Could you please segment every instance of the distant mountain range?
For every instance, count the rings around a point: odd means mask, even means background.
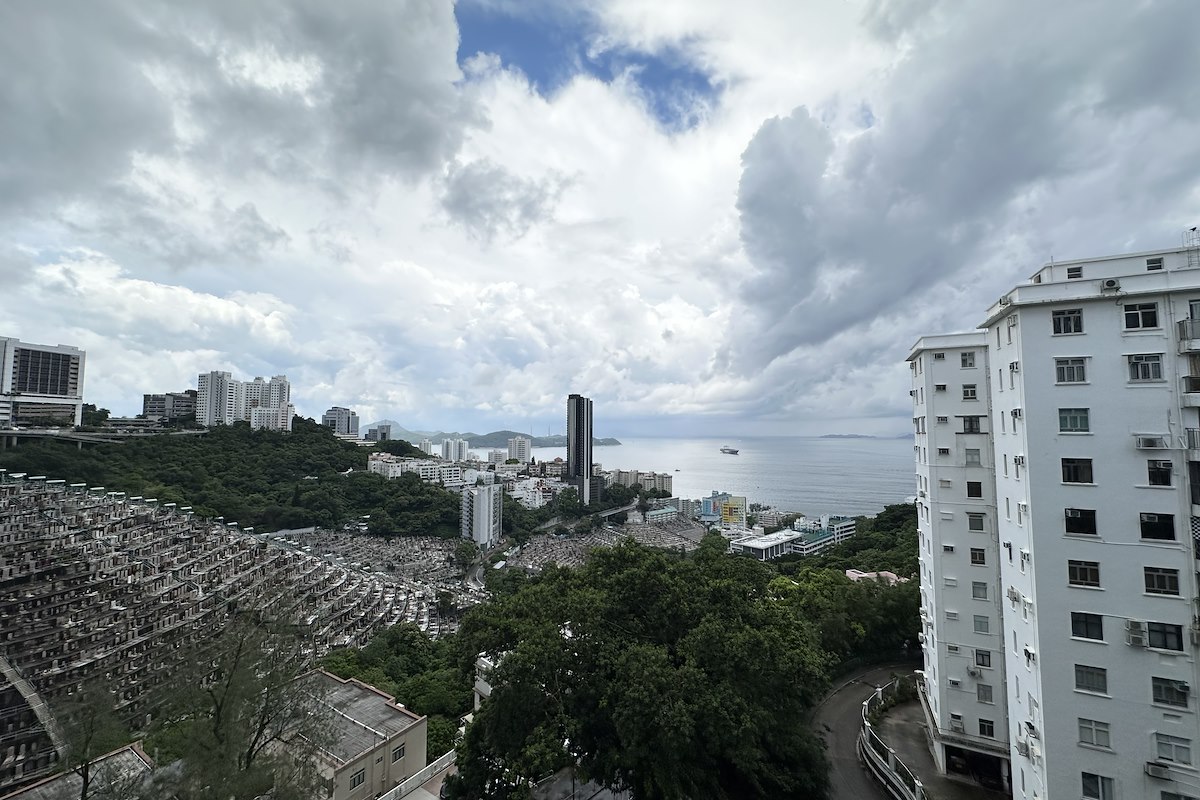
[[[908,433],[893,436],[880,437],[872,435],[852,434],[826,434],[819,437],[825,439],[903,439],[912,438],[914,434]]]
[[[445,439],[466,439],[472,448],[507,448],[508,439],[518,437],[531,438],[533,447],[566,447],[568,438],[564,435],[557,435],[538,437],[516,431],[506,430],[495,431],[485,434],[470,432],[416,431],[407,429],[396,421],[384,419],[359,428],[364,435],[367,429],[381,425],[392,425],[392,438],[405,440],[418,445],[427,438],[435,444],[439,444]],[[593,438],[593,446],[616,446],[622,444],[619,440],[612,438]]]

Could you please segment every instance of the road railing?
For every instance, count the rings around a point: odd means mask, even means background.
[[[916,691],[916,675],[895,677],[890,683],[878,688],[862,705],[862,725],[857,741],[858,754],[878,782],[897,800],[929,800],[922,783],[903,762],[892,748],[883,741],[875,730],[875,725],[882,714],[898,702],[912,697]]]

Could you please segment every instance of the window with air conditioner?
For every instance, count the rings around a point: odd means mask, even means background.
[[[1068,508],[1064,510],[1065,522],[1065,530],[1067,534],[1097,535],[1096,511],[1092,509]]]
[[[1157,760],[1188,765],[1192,764],[1191,740],[1164,733],[1155,733]]]
[[[1090,412],[1088,408],[1058,408],[1059,432],[1071,433],[1090,432]]]
[[[1083,333],[1083,324],[1082,320],[1083,312],[1082,308],[1051,311],[1052,323],[1052,334],[1057,335],[1078,334]]]
[[[1139,517],[1141,538],[1155,540],[1175,540],[1174,515],[1158,513],[1141,513]]]
[[[1130,382],[1146,382],[1161,381],[1163,376],[1162,367],[1162,354],[1132,354],[1127,356],[1129,378]]]
[[[1179,571],[1175,569],[1162,567],[1146,566],[1144,570],[1144,583],[1146,593],[1151,594],[1178,596],[1180,592]]]
[[[1103,615],[1087,612],[1071,612],[1070,616],[1072,637],[1100,641],[1104,641],[1103,624]]]
[[[1086,382],[1086,359],[1081,357],[1074,357],[1070,358],[1055,358],[1056,383],[1079,383]]]
[[[1167,460],[1148,460],[1148,483],[1152,486],[1161,486],[1168,487],[1173,485],[1173,466],[1171,461]]]
[[[1189,687],[1186,682],[1168,678],[1154,676],[1152,680],[1152,702],[1160,704],[1184,708],[1188,706]]]
[[[950,456],[950,448],[938,448],[938,456]]]
[[[1085,483],[1089,484],[1094,482],[1092,459],[1074,458],[1061,458],[1062,479],[1063,483]]]
[[[936,352],[932,355],[934,360],[945,360],[945,352]]]
[[[1134,330],[1158,327],[1157,303],[1133,303],[1124,305],[1124,326],[1126,330]]]

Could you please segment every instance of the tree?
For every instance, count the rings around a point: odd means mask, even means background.
[[[115,711],[116,703],[113,693],[95,682],[89,682],[55,708],[55,715],[60,721],[67,753],[66,760],[69,767],[77,772],[81,778],[80,800],[87,800],[92,793],[92,762],[97,758],[127,743],[130,739],[127,731]]]
[[[86,427],[100,427],[107,421],[110,415],[109,409],[103,408],[99,408],[94,404],[84,404],[82,408],[81,424]]]
[[[455,547],[453,559],[455,563],[464,574],[471,565],[479,557],[479,548],[472,541],[462,540]]]

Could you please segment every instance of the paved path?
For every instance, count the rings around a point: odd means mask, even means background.
[[[928,737],[924,714],[918,699],[895,706],[884,714],[876,730],[882,739],[895,750],[898,756],[922,782],[931,797],[941,800],[1008,800],[1009,794],[984,788],[965,779],[957,780],[938,773],[928,746]]]
[[[816,708],[813,720],[814,728],[827,745],[827,755],[830,762],[831,800],[891,800],[889,796],[867,771],[860,761],[856,751],[856,740],[862,724],[861,705],[875,690],[876,686],[887,683],[892,673],[910,672],[913,668],[911,662],[870,668],[841,679],[841,683]]]

